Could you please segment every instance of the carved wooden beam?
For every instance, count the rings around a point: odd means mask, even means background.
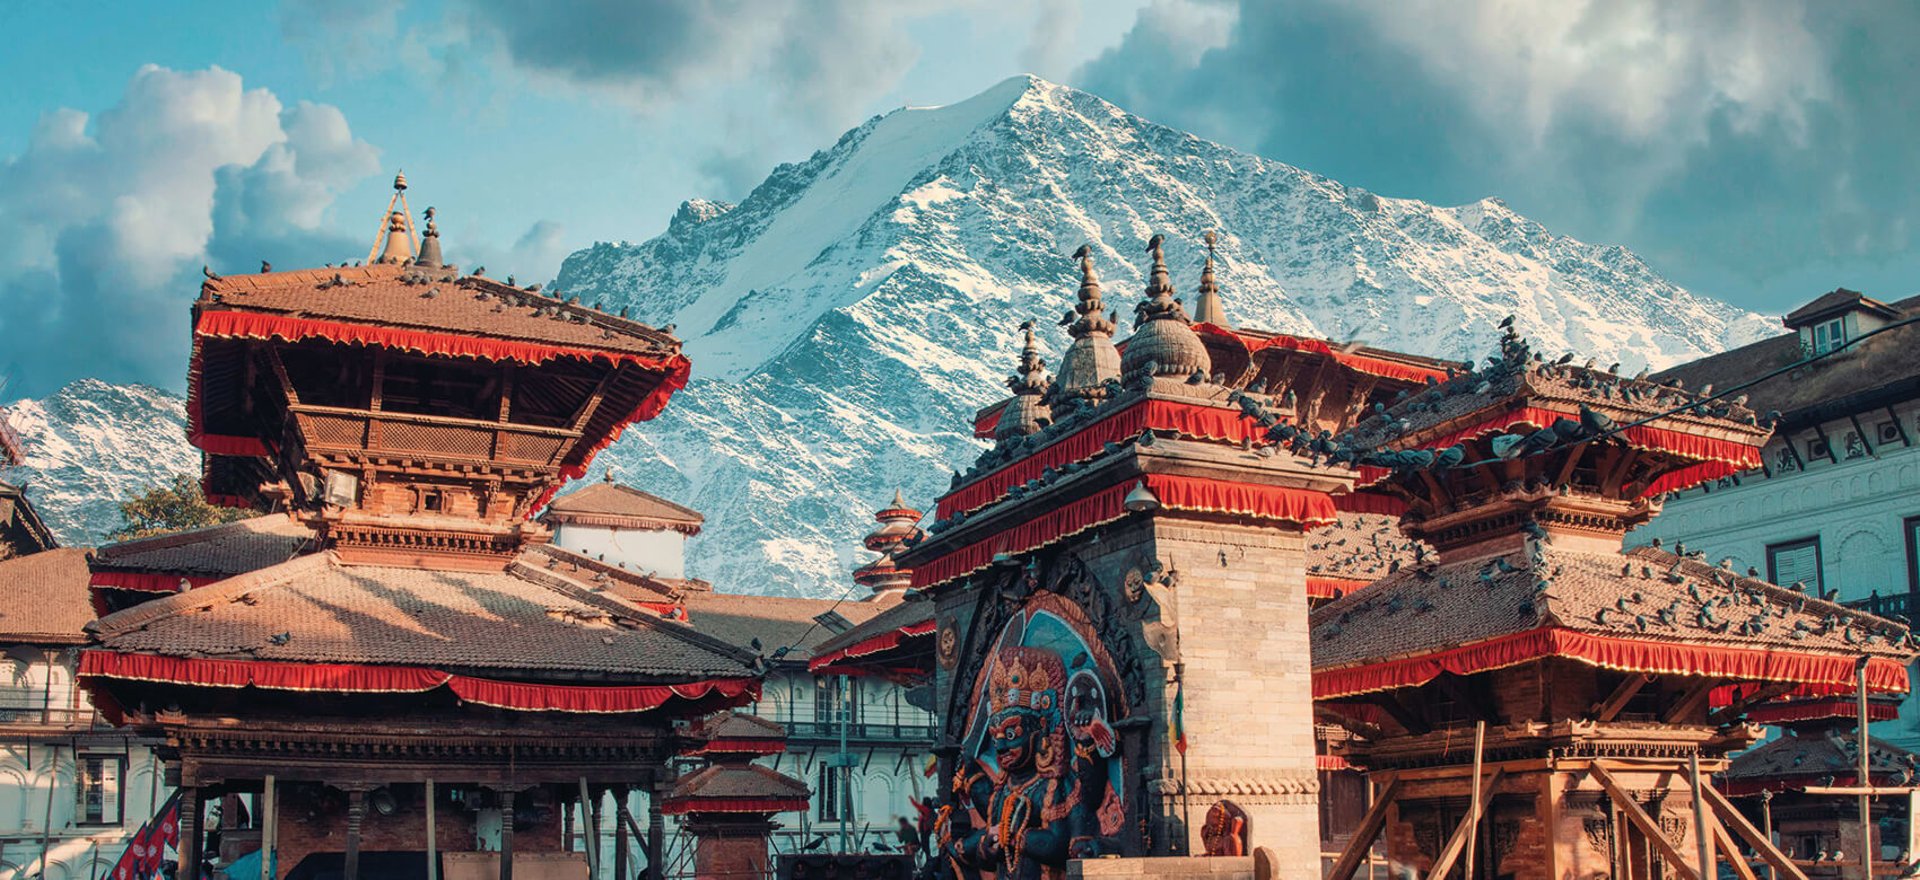
[[[1740,715],[1753,705],[1773,699],[1789,692],[1795,688],[1792,683],[1774,682],[1762,686],[1748,697],[1736,700],[1727,706],[1710,713],[1708,722],[1717,726],[1727,723]]]
[[[1684,880],[1699,880],[1700,875],[1666,838],[1660,827],[1628,793],[1604,766],[1596,763],[1589,768],[1589,772],[1603,786],[1610,798],[1647,840],[1659,850],[1669,870],[1680,876]]]
[[[1326,880],[1351,880],[1371,849],[1373,842],[1383,828],[1388,809],[1395,800],[1402,782],[1397,776],[1388,780],[1359,824]]]
[[[1712,691],[1720,682],[1716,679],[1709,679],[1695,684],[1661,716],[1664,724],[1675,724],[1697,709],[1704,703]]]
[[[1759,880],[1745,856],[1735,843],[1723,824],[1717,821],[1712,821],[1712,830],[1717,851],[1723,854],[1742,880]]]
[[[1654,676],[1645,674],[1629,674],[1604,701],[1593,706],[1589,713],[1593,720],[1604,723],[1613,721],[1624,708],[1646,685],[1654,680]]]

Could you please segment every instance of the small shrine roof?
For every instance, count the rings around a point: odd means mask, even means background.
[[[1855,308],[1875,312],[1888,317],[1895,317],[1899,310],[1859,292],[1844,288],[1836,288],[1787,314],[1782,321],[1786,326],[1797,327],[1815,319]]]
[[[1889,621],[1651,547],[1623,553],[1563,550],[1529,541],[1532,549],[1497,541],[1504,548],[1402,570],[1315,610],[1310,617],[1317,694],[1326,697],[1418,684],[1444,671],[1467,674],[1553,655],[1610,668],[1684,675],[1709,675],[1694,652],[1635,652],[1630,645],[1683,645],[1767,655],[1825,655],[1844,668],[1839,674],[1783,673],[1781,680],[1821,685],[1850,681],[1853,660],[1866,653],[1902,667],[1912,658],[1907,629]],[[1337,683],[1325,673],[1423,660],[1435,659],[1426,670],[1409,667],[1400,678],[1381,676],[1368,688],[1359,675]]]
[[[756,637],[760,640],[763,651],[770,654],[782,647],[792,647],[782,660],[804,662],[815,653],[820,645],[835,636],[834,631],[814,619],[830,610],[858,625],[890,607],[889,603],[875,601],[863,602],[791,597],[764,596],[717,592],[687,595],[686,602],[691,625],[698,631],[746,649]]]
[[[1830,728],[1825,730],[1800,732],[1791,731],[1735,757],[1722,775],[1724,786],[1734,794],[1745,794],[1765,790],[1787,790],[1810,784],[1856,784],[1858,772],[1858,744],[1851,732],[1844,735]],[[1920,762],[1915,754],[1878,738],[1869,737],[1869,773],[1881,782],[1892,781],[1898,784],[1911,784]]]
[[[816,671],[831,665],[886,653],[900,647],[903,640],[915,637],[931,635],[934,631],[934,603],[930,601],[901,601],[862,623],[822,642],[815,648],[809,668]]]
[[[557,522],[578,522],[588,525],[605,525],[632,528],[673,529],[696,535],[705,518],[697,511],[643,491],[609,480],[602,480],[576,491],[558,496],[549,504],[542,520]]]
[[[448,270],[398,264],[375,264],[221,276],[204,282],[200,313],[241,312],[318,322],[340,322],[542,343],[590,350],[645,355],[669,355],[679,352],[679,340],[664,332],[543,293],[512,286],[478,275],[459,276]]]
[[[804,807],[811,791],[805,783],[761,765],[713,764],[682,777],[664,799],[667,813],[712,811],[725,812],[777,812]]]
[[[0,560],[0,643],[60,645],[83,644],[88,640],[84,628],[95,617],[88,596],[89,573],[86,550],[79,548],[58,548]]]
[[[1753,410],[1781,412],[1787,424],[1804,426],[1808,421],[1840,416],[1853,407],[1875,406],[1878,399],[1910,399],[1915,378],[1920,376],[1920,326],[1910,325],[1889,330],[1855,345],[1838,355],[1766,380],[1746,390]],[[1751,381],[1798,360],[1803,355],[1798,332],[1791,332],[1681,365],[1656,375],[1655,379],[1680,379],[1691,388],[1711,383],[1724,387]],[[1912,297],[1889,305],[1901,320],[1920,312],[1920,297]]]
[[[314,532],[305,525],[283,514],[272,514],[216,525],[105,545],[93,551],[93,565],[98,570],[156,573],[170,575],[227,577],[257,570],[288,561],[312,548]]]
[[[312,555],[117,612],[87,627],[108,651],[178,657],[335,664],[406,665],[604,678],[684,679],[751,675],[751,658],[742,651],[637,606],[586,580],[533,563],[526,554],[500,572],[458,572],[341,564],[329,554]]]
[[[690,726],[687,733],[691,736],[709,740],[722,739],[784,739],[786,732],[783,726],[775,722],[749,713],[727,710],[709,716]]]

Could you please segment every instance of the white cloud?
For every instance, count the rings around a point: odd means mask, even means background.
[[[198,267],[238,244],[305,250],[328,238],[321,230],[324,215],[338,193],[377,169],[377,151],[353,137],[338,109],[304,102],[288,109],[268,89],[246,89],[239,75],[222,69],[176,71],[148,64],[134,75],[118,103],[95,116],[67,108],[44,116],[23,153],[0,161],[0,330],[11,342],[2,368],[18,374],[19,390],[36,394],[77,375],[177,384],[186,340],[182,330]]]

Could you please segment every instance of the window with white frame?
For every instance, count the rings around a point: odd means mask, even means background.
[[[821,761],[818,766],[818,775],[813,797],[817,812],[817,819],[824,821],[836,821],[840,818],[841,786],[842,769],[834,766],[828,761]]]
[[[1824,354],[1840,347],[1846,343],[1843,318],[1835,318],[1815,326],[1813,330],[1813,350],[1815,355]]]
[[[1811,593],[1818,595],[1822,589],[1820,547],[1818,536],[1769,545],[1766,549],[1769,581],[1779,585],[1790,586],[1795,583],[1803,583]]]
[[[126,757],[115,753],[107,755],[81,753],[76,762],[76,802],[75,825],[120,825],[122,821],[122,788]]]

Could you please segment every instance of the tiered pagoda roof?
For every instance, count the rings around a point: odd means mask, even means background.
[[[1859,786],[1858,739],[1850,733],[1844,736],[1831,729],[1808,731],[1790,731],[1735,758],[1722,776],[1718,787],[1731,796],[1751,795],[1764,791],[1796,791],[1811,786]],[[1920,772],[1920,756],[1881,740],[1869,738],[1869,784],[1880,786],[1912,786]]]
[[[1623,532],[1657,513],[1659,494],[1755,466],[1768,432],[1742,407],[1611,372],[1542,361],[1512,336],[1480,372],[1461,374],[1409,397],[1318,449],[1331,460],[1358,464],[1370,489],[1405,504],[1404,531],[1438,549],[1434,558],[1388,575],[1361,592],[1327,603],[1312,614],[1316,697],[1334,699],[1423,684],[1444,673],[1467,675],[1554,657],[1610,670],[1798,686],[1800,694],[1844,692],[1853,685],[1856,659],[1868,656],[1868,686],[1877,691],[1904,691],[1913,650],[1905,627],[1707,564],[1684,548],[1620,550]]]
[[[314,530],[284,514],[269,514],[238,521],[105,545],[92,552],[90,585],[95,610],[102,616],[164,594],[172,594],[278,564],[318,548]]]
[[[623,529],[652,530],[672,530],[691,536],[699,534],[705,517],[699,512],[660,497],[613,481],[610,470],[606,479],[578,490],[555,497],[541,516],[542,521],[550,524],[567,523]]]
[[[1396,518],[1379,514],[1342,512],[1335,523],[1306,535],[1308,595],[1313,599],[1331,599],[1362,588],[1398,570],[1421,560],[1432,551],[1400,532]]]
[[[816,648],[807,666],[815,674],[875,675],[910,678],[931,672],[936,626],[933,601],[906,601],[895,604],[860,625],[829,638]]]

